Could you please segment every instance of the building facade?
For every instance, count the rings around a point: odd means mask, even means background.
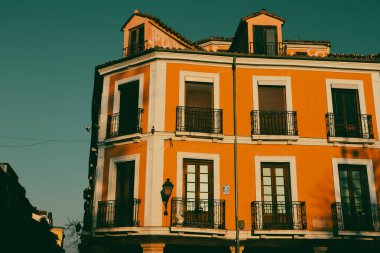
[[[282,30],[285,20],[269,12],[263,10],[242,18],[233,38],[211,37],[194,44],[153,16],[136,11],[123,26],[124,46],[122,58],[96,67],[92,106],[92,135],[89,165],[89,187],[84,190],[85,208],[83,240],[80,248],[85,252],[195,252],[235,252],[236,228],[241,252],[333,252],[365,250],[369,252],[378,250],[380,235],[380,166],[379,139],[380,117],[380,55],[355,55],[331,54],[329,41],[292,41],[283,39]],[[167,207],[167,216],[161,197],[162,184],[169,178],[174,185]],[[238,222],[235,217],[235,189],[238,189]],[[234,147],[236,137],[237,159],[234,161]],[[234,130],[234,118],[236,118],[236,136]],[[234,94],[237,102],[234,112]]]

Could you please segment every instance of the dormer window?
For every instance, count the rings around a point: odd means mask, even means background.
[[[253,52],[256,54],[267,54],[276,55],[278,51],[277,31],[277,27],[273,26],[253,26],[254,41],[253,44]]]
[[[140,26],[130,29],[129,34],[129,45],[127,54],[130,55],[136,54],[143,51],[145,49],[144,34],[144,25],[140,25]]]

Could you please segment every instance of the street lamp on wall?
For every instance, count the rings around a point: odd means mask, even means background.
[[[161,195],[162,201],[165,206],[165,208],[164,215],[166,216],[168,215],[167,208],[167,204],[170,197],[172,193],[172,190],[174,186],[172,182],[171,183],[169,178],[167,178],[165,182],[162,186]]]

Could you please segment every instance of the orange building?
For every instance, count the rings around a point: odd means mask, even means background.
[[[89,167],[89,187],[85,191],[85,225],[81,249],[86,252],[234,252],[238,243],[240,252],[330,252],[353,251],[378,252],[380,235],[380,152],[380,55],[355,55],[331,54],[329,41],[292,41],[283,39],[282,28],[286,20],[263,10],[242,18],[233,38],[210,37],[194,44],[155,17],[136,11],[123,26],[124,38],[123,58],[96,67],[92,109],[92,137]],[[165,211],[163,185],[167,178],[174,186]],[[235,200],[238,204],[235,218]],[[234,154],[236,144],[236,160]]]

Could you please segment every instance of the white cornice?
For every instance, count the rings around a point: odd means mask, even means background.
[[[239,67],[244,67],[249,68],[253,67],[278,68],[287,68],[292,69],[297,68],[313,70],[348,71],[346,70],[357,72],[380,71],[380,63],[376,62],[372,63],[368,62],[330,61],[319,58],[305,60],[297,59],[269,58],[261,58],[241,57],[237,56],[236,62]],[[198,65],[202,64],[216,66],[232,66],[232,59],[233,55],[230,56],[194,53],[185,53],[172,51],[168,52],[160,51],[156,51],[151,53],[127,60],[102,68],[98,70],[101,75],[104,75],[111,72],[131,67],[138,64],[157,59],[170,61],[174,61],[180,63],[184,62],[189,63],[193,62]]]

